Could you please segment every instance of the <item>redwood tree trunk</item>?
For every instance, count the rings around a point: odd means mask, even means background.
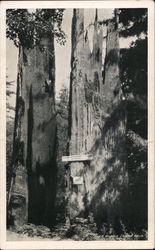
[[[21,69],[19,66],[17,81],[17,87],[16,108],[15,119],[14,134],[13,147],[12,168],[12,172],[11,185],[9,193],[8,208],[8,225],[14,227],[22,225],[22,224],[28,220],[28,184],[27,171],[26,167],[25,162],[24,148],[25,144],[22,131],[23,129],[23,122],[25,110],[25,105],[24,98],[22,95],[22,78]],[[20,66],[21,56],[21,49],[20,47],[19,54],[19,64]]]
[[[104,74],[102,94],[102,119],[101,140],[95,140],[92,149],[94,153],[94,162],[92,162],[92,168],[94,165],[94,179],[90,182],[88,178],[90,198],[90,206],[94,213],[94,215],[99,226],[102,226],[103,222],[105,223],[108,228],[103,230],[109,230],[109,233],[115,233],[120,233],[121,223],[125,222],[125,217],[127,201],[128,172],[126,165],[127,161],[126,154],[126,126],[125,103],[124,103],[121,89],[121,85],[119,73],[119,39],[117,13],[113,19],[109,21],[107,29],[106,50],[106,54],[104,66]]]
[[[117,24],[117,15],[110,21],[108,25],[106,47],[106,57],[104,65],[104,74],[102,74],[102,49],[103,37],[102,32],[99,32],[98,27],[97,12],[94,25],[93,50],[91,53],[90,49],[87,31],[85,36],[84,25],[84,14],[82,9],[75,9],[72,24],[72,61],[70,101],[70,142],[69,155],[82,154],[92,154],[94,159],[89,162],[73,162],[69,164],[69,168],[70,180],[68,186],[67,192],[70,191],[69,200],[68,212],[71,220],[78,216],[86,216],[92,211],[98,226],[102,226],[104,222],[110,230],[118,226],[118,230],[123,219],[126,201],[126,189],[128,181],[128,173],[126,167],[126,146],[125,142],[126,132],[126,128],[125,109],[123,101],[119,73],[119,40]],[[78,184],[74,183],[75,176],[80,176],[84,183]]]
[[[94,25],[93,50],[91,53],[88,38],[89,29],[85,35],[84,24],[84,9],[76,9],[74,11],[72,23],[72,61],[71,65],[72,69],[71,73],[70,100],[70,136],[69,155],[86,155],[90,153],[94,142],[97,138],[101,138],[101,101],[102,79],[102,32],[99,32],[98,27],[97,12]],[[83,161],[79,162],[72,162],[70,165],[70,174],[71,180],[69,184],[70,188],[69,211],[71,220],[78,216],[87,216],[89,203],[88,199],[90,187],[88,185],[87,176],[90,181],[93,177],[93,172],[87,173],[90,167],[87,161]],[[75,177],[80,177],[82,181],[82,184],[78,184],[74,183]]]
[[[18,89],[17,94],[16,115],[15,128],[14,145],[13,162],[14,174],[10,193],[9,212],[14,221],[13,223],[17,225],[22,224],[28,221],[32,223],[51,225],[53,220],[55,193],[56,170],[55,157],[56,135],[56,122],[55,99],[55,67],[54,44],[54,38],[43,37],[41,42],[44,48],[42,51],[37,45],[32,49],[21,48],[19,53],[18,76]],[[14,190],[17,185],[20,189],[17,196],[20,197],[22,192],[25,202],[18,203],[18,208],[21,212],[20,219],[14,200]],[[25,177],[20,177],[18,172],[18,163],[20,160],[20,174]],[[19,101],[22,100],[21,108],[19,108]],[[20,139],[20,145],[18,142]]]

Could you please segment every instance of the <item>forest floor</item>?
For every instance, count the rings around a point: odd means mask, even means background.
[[[47,240],[58,241],[62,239],[59,237],[47,238],[39,236],[30,236],[26,234],[22,234],[18,233],[8,230],[7,231],[7,241],[34,241]],[[71,239],[66,239],[69,240]]]
[[[60,224],[56,226],[51,230],[49,228],[42,225],[25,224],[24,226],[17,228],[19,229],[15,231],[9,230],[7,230],[7,241],[37,241],[41,240],[60,241],[62,240],[67,241],[93,241],[98,240],[96,241],[113,240],[119,241],[130,240],[147,240],[147,235],[145,231],[145,233],[140,235],[134,234],[129,234],[125,232],[121,235],[107,234],[99,232],[97,230],[95,223],[88,224],[84,222],[80,223],[77,223],[72,225],[68,228],[65,224]]]

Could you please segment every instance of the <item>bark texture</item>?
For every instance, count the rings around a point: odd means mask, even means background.
[[[21,48],[19,56],[18,74],[18,78],[20,78],[20,93],[17,92],[17,105],[16,110],[18,111],[18,105],[20,98],[22,101],[23,108],[21,116],[17,112],[15,124],[14,151],[13,159],[14,165],[14,173],[12,189],[10,191],[10,200],[9,207],[14,206],[13,194],[15,186],[25,187],[24,192],[24,196],[27,202],[23,207],[19,206],[23,214],[27,215],[22,218],[18,218],[18,213],[14,207],[15,214],[14,219],[19,224],[29,221],[30,222],[38,224],[46,224],[51,225],[52,218],[54,210],[56,172],[55,157],[56,135],[56,122],[55,99],[55,67],[54,44],[54,40],[44,37],[42,39],[43,51],[37,46],[32,49]],[[19,153],[21,154],[22,162],[22,169],[20,169],[20,174],[25,176],[21,179],[18,172],[18,166],[15,159],[19,159]],[[20,132],[20,140],[22,141],[22,145],[16,146],[18,138],[18,129]],[[12,214],[11,209],[10,212]]]
[[[119,233],[118,231],[125,219],[127,195],[128,173],[126,166],[126,126],[125,105],[123,101],[119,73],[119,41],[117,25],[117,15],[109,23],[107,28],[106,55],[104,65],[104,79],[102,93],[102,120],[101,137],[99,140],[95,140],[92,149],[94,156],[94,161],[91,162],[87,177],[88,181],[90,206],[94,213],[94,215],[99,226],[104,222],[108,225],[108,230],[111,230],[110,227]],[[88,176],[92,173],[91,182]]]
[[[20,66],[22,62],[21,57],[21,49],[19,50],[18,67],[17,86],[16,109],[15,119],[14,134],[13,146],[12,169],[12,174],[11,185],[9,193],[8,208],[8,222],[9,226],[15,227],[21,225],[28,220],[28,179],[26,166],[25,162],[25,158],[24,151],[25,143],[23,135],[23,122],[25,110],[25,103],[24,98],[22,95],[22,77],[21,68]]]
[[[70,164],[70,179],[75,176],[83,176],[83,185],[75,185],[71,180],[69,184],[71,192],[69,201],[70,207],[69,211],[71,219],[77,216],[87,216],[91,210],[96,218],[97,223],[101,225],[105,222],[114,226],[117,221],[121,222],[122,206],[122,202],[127,184],[128,180],[128,176],[126,168],[126,163],[125,136],[126,130],[125,111],[122,99],[122,95],[119,74],[119,50],[117,24],[117,15],[109,22],[107,30],[106,53],[104,68],[104,72],[102,72],[102,51],[103,35],[98,26],[97,11],[94,24],[93,51],[91,52],[89,46],[88,31],[84,32],[84,11],[77,8],[74,12],[72,27],[72,60],[71,65],[72,69],[71,73],[70,125],[70,142],[69,155],[80,154],[93,154],[93,160],[90,162],[75,162]]]
[[[75,155],[88,154],[91,150],[94,140],[101,136],[101,100],[102,78],[102,32],[98,31],[97,14],[96,15],[94,27],[93,48],[92,53],[90,50],[88,38],[88,31],[84,32],[84,10],[80,9],[76,9],[74,12],[72,26],[72,56],[71,65],[72,69],[71,73],[70,100],[70,136],[69,155]],[[87,213],[87,190],[85,176],[88,166],[88,162],[75,162],[70,164],[70,174],[71,178],[70,183],[70,187],[71,193],[69,202],[71,219],[80,214],[84,217]],[[83,184],[77,186],[74,182],[74,178],[79,176],[83,177]]]
[[[69,154],[73,155],[82,154],[85,152],[84,137],[84,118],[85,114],[84,105],[85,97],[84,93],[83,74],[83,70],[85,66],[85,60],[83,52],[84,48],[84,10],[79,10],[75,9],[73,14],[72,29],[72,52],[71,65],[72,69],[71,73],[70,100],[70,122],[69,126],[71,129],[70,133],[70,137]],[[72,191],[69,195],[69,203],[68,205],[69,209],[68,213],[71,218],[77,215],[80,211],[84,211],[83,197],[85,193],[85,189],[84,185],[74,185],[73,180],[74,176],[82,176],[83,174],[84,164],[79,162],[74,162],[73,164],[72,162],[68,171],[70,171],[70,182],[67,184],[70,186],[69,191]]]

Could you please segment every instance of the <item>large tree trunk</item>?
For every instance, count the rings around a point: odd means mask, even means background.
[[[126,168],[126,151],[125,143],[126,131],[125,110],[123,102],[119,74],[119,41],[117,25],[117,15],[108,23],[106,55],[104,69],[104,74],[102,74],[102,49],[103,37],[102,32],[98,32],[97,15],[95,19],[94,28],[93,49],[92,54],[89,48],[88,34],[84,35],[84,14],[82,10],[74,10],[72,28],[72,64],[71,81],[70,104],[70,142],[69,155],[89,154],[93,154],[93,160],[89,161],[73,162],[69,165],[70,180],[68,192],[70,192],[69,197],[69,213],[71,220],[77,216],[87,216],[91,210],[93,213],[99,226],[106,222],[110,228],[111,223],[114,228],[116,224],[121,223],[123,215],[123,201],[128,179],[128,174]],[[74,177],[81,176],[84,183],[80,184],[74,184]]]
[[[126,209],[127,199],[128,172],[126,166],[126,124],[125,105],[123,101],[119,73],[119,42],[117,13],[115,16],[109,23],[107,29],[106,52],[106,56],[104,66],[104,82],[102,96],[102,119],[101,140],[96,140],[92,148],[94,155],[94,162],[90,165],[94,166],[94,177],[92,181],[89,181],[91,202],[90,203],[98,224],[100,226],[103,222],[107,223],[109,230],[113,229],[118,232],[123,221],[124,224]]]
[[[10,225],[15,227],[21,225],[28,220],[28,182],[26,164],[25,166],[24,147],[25,145],[22,131],[23,125],[23,121],[25,109],[25,104],[24,99],[21,92],[22,90],[22,78],[19,66],[17,81],[17,87],[16,108],[15,119],[14,134],[13,147],[12,168],[12,172],[11,185],[9,193],[8,206],[8,223],[9,227]],[[19,55],[19,65],[21,64],[20,60],[21,54],[21,50],[20,48]]]
[[[84,10],[75,9],[74,11],[72,25],[72,54],[71,65],[72,69],[71,73],[70,100],[70,125],[69,123],[70,129],[70,136],[69,155],[77,155],[85,153],[84,142],[84,112],[84,95],[83,74],[82,69],[85,63],[83,54],[84,44],[84,38],[83,40],[84,34]],[[69,215],[71,219],[75,217],[80,211],[84,211],[84,207],[83,198],[85,191],[84,185],[76,186],[73,182],[73,178],[76,176],[82,176],[84,166],[83,162],[74,162],[70,164],[69,172],[70,170],[70,183],[67,184],[70,186],[69,193],[69,205],[68,203],[69,211]]]
[[[20,48],[18,70],[18,84],[16,114],[14,144],[13,161],[14,175],[12,181],[12,187],[10,191],[9,211],[14,220],[14,224],[18,225],[28,221],[34,223],[39,223],[51,225],[53,217],[54,210],[56,171],[55,157],[56,135],[56,122],[55,99],[55,67],[54,44],[54,39],[49,39],[48,37],[44,37],[41,42],[44,49],[42,50],[36,45],[33,49]],[[15,190],[18,185],[21,189],[16,196],[20,197],[22,195],[26,201],[18,204],[18,210],[20,210],[20,219],[15,203],[14,198]],[[19,100],[22,106],[19,109]],[[17,169],[20,163],[20,171]]]
[[[98,34],[97,19],[97,15],[94,26],[93,49],[92,54],[90,50],[88,38],[88,30],[85,35],[84,26],[84,10],[80,9],[76,9],[74,12],[72,26],[72,64],[70,94],[70,136],[69,155],[83,155],[88,154],[91,150],[94,140],[101,136],[101,100],[102,78],[102,32]],[[71,220],[77,216],[86,216],[88,213],[88,203],[87,199],[88,191],[86,187],[86,181],[85,176],[89,167],[88,162],[83,161],[79,162],[72,162],[69,169],[71,178],[70,185],[69,213]],[[73,180],[77,177],[81,177],[82,181],[82,184],[75,184]]]

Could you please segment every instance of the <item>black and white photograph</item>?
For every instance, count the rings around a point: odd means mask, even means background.
[[[154,141],[148,109],[152,97],[147,94],[154,91],[153,84],[149,78],[148,57],[149,32],[148,28],[149,8],[133,5],[128,8],[112,4],[104,8],[105,1],[100,1],[100,5],[79,5],[72,1],[71,7],[65,7],[59,3],[57,9],[52,3],[32,6],[26,7],[18,2],[15,7],[5,6],[5,65],[5,80],[3,84],[5,91],[5,108],[3,124],[5,123],[5,142],[1,141],[5,146],[5,184],[3,188],[5,196],[5,232],[7,242],[49,242],[72,242],[73,246],[78,242],[94,242],[101,242],[142,242],[147,243],[152,234],[149,230],[149,217],[154,221],[154,215],[148,216],[150,198],[153,189],[149,173],[154,166],[153,155],[149,158],[148,147],[154,147]],[[152,108],[152,122],[154,117],[154,112]]]

